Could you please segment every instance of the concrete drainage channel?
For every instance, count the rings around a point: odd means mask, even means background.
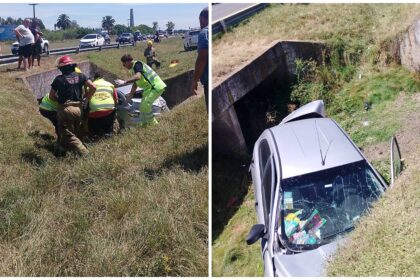
[[[192,81],[193,72],[192,70],[166,80],[167,88],[162,96],[166,101],[168,107],[171,108],[183,102],[191,96],[189,89]],[[24,83],[33,94],[36,99],[42,98],[45,94],[49,92],[51,84],[54,78],[62,73],[57,69],[53,69],[51,70],[29,76],[23,78]],[[111,82],[117,79],[117,76],[100,68],[96,65],[88,61],[78,62],[78,66],[84,74],[89,77],[93,77],[94,73],[98,72],[102,73],[103,77],[107,80]]]
[[[287,114],[286,103],[290,98],[291,87],[295,82],[295,60],[299,58],[303,60],[313,59],[318,62],[322,61],[324,45],[317,42],[295,41],[277,41],[272,44],[263,54],[250,60],[246,65],[231,75],[225,80],[213,87],[212,94],[213,107],[212,134],[213,152],[228,155],[248,154],[252,151],[253,145],[263,130],[274,125],[270,120],[275,115],[279,120]]]

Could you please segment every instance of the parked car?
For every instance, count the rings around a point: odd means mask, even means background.
[[[105,41],[104,37],[102,35],[98,34],[86,34],[80,41],[80,48],[91,47],[100,46],[104,45]]]
[[[134,41],[134,37],[132,33],[123,33],[119,36],[118,41],[121,44],[128,43],[132,44]]]
[[[44,53],[48,52],[49,48],[49,41],[41,37],[42,43],[41,41],[41,45],[43,52]],[[11,50],[12,54],[17,55],[18,53],[19,46],[19,42],[17,41],[15,41],[11,46]]]
[[[184,35],[184,50],[187,51],[194,49],[192,48],[197,48],[198,42],[198,36],[200,32],[200,29],[193,29],[186,31]]]
[[[247,238],[249,245],[261,239],[264,276],[321,276],[326,264],[326,260],[336,249],[338,244],[345,241],[343,235],[352,230],[359,219],[382,194],[387,188],[387,184],[345,132],[334,120],[325,117],[323,101],[318,100],[308,104],[290,114],[278,125],[264,131],[255,144],[250,169],[253,183],[258,224],[253,226]],[[401,170],[400,152],[394,136],[391,142],[391,181]]]

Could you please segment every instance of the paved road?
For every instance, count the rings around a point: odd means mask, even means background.
[[[245,9],[258,4],[248,3],[224,3],[220,4],[212,5],[212,23],[214,23],[232,14],[234,14],[244,9]]]

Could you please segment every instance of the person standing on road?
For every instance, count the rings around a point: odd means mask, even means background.
[[[198,41],[197,49],[198,55],[196,61],[195,68],[193,76],[193,81],[191,86],[191,90],[194,95],[198,94],[197,92],[198,80],[200,80],[204,88],[204,92],[206,105],[208,111],[208,90],[209,92],[208,83],[208,64],[209,60],[208,53],[208,8],[206,7],[200,12],[199,18],[200,26],[201,30],[199,34]]]
[[[96,86],[96,90],[92,97],[88,100],[89,104],[89,110],[88,121],[89,133],[92,138],[106,136],[107,137],[111,137],[113,134],[113,127],[116,114],[116,107],[118,103],[117,94],[114,85],[105,80],[100,73],[95,73],[94,80],[93,84]]]
[[[19,56],[22,57],[24,66],[24,70],[27,71],[31,66],[30,55],[31,57],[32,51],[32,46],[34,43],[34,37],[32,33],[29,28],[30,23],[31,23],[30,19],[25,19],[22,25],[20,25],[14,29],[14,31],[19,42]],[[20,68],[20,62],[17,67]],[[20,57],[19,60],[21,59]]]
[[[91,98],[97,88],[84,74],[75,72],[76,64],[69,56],[64,56],[57,60],[57,68],[61,71],[62,75],[57,76],[52,83],[49,95],[50,99],[58,102],[59,106],[57,111],[58,127],[60,138],[60,144],[69,149],[74,151],[80,155],[84,155],[88,154],[88,151],[79,138],[81,134],[82,112],[82,89],[84,85],[90,89],[86,94],[87,101]]]
[[[152,69],[153,64],[156,64],[156,68],[159,69],[161,64],[160,61],[157,60],[155,50],[153,46],[153,42],[150,40],[148,40],[147,43],[147,47],[144,52],[144,56],[146,57],[147,65],[151,67]]]
[[[34,67],[34,62],[35,58],[37,59],[37,63],[39,67],[40,66],[40,62],[42,50],[42,40],[41,36],[43,35],[38,26],[37,21],[36,19],[32,22],[30,30],[34,36],[34,42],[35,42],[32,48],[32,52],[31,63],[32,67]]]
[[[142,100],[140,106],[140,125],[144,126],[158,123],[153,114],[152,109],[153,102],[161,96],[165,89],[166,85],[160,77],[146,64],[140,61],[133,61],[131,54],[127,54],[121,57],[121,61],[124,68],[128,69],[133,76],[127,80],[119,84],[122,85],[127,84],[134,82],[128,97],[127,96],[127,101],[130,101],[134,95],[135,92],[138,86],[143,89],[143,93]]]

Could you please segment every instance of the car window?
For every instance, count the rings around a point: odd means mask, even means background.
[[[270,157],[265,166],[263,172],[263,177],[261,186],[262,188],[262,195],[264,214],[264,224],[268,227],[271,217],[273,201],[274,197],[273,197],[276,181],[275,176],[276,178],[275,173],[273,159],[274,158]]]
[[[264,139],[260,142],[259,149],[259,161],[260,165],[259,167],[261,179],[262,181],[263,177],[262,174],[265,167],[269,159],[271,152],[268,143],[266,139]]]
[[[85,39],[96,39],[96,35],[94,34],[88,34],[90,35],[86,35],[82,38]]]

